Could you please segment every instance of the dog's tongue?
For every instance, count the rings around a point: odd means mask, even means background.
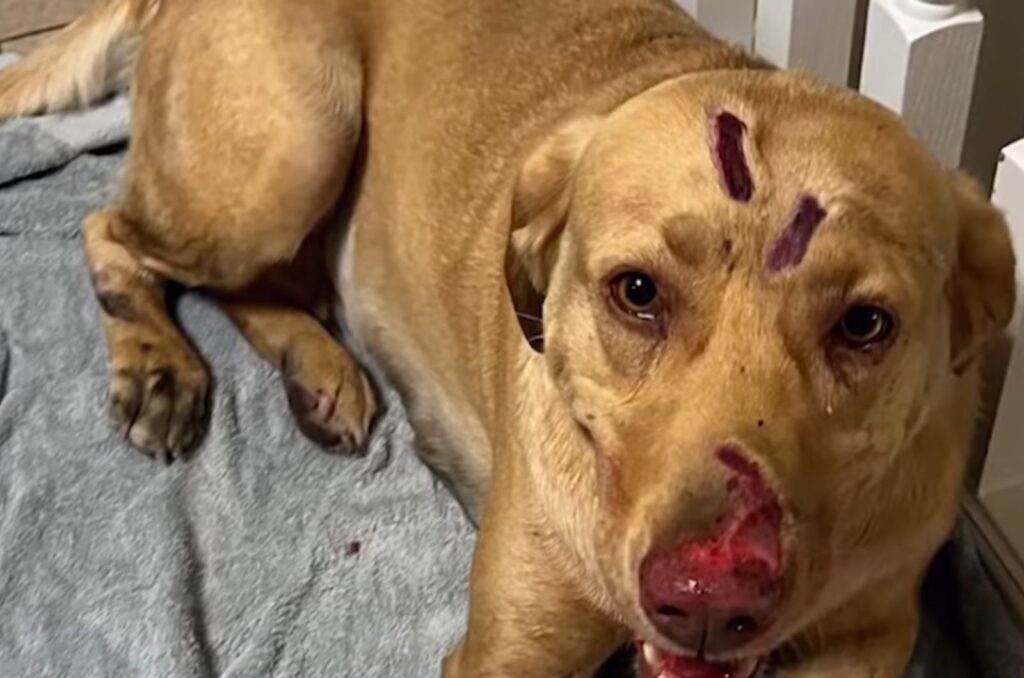
[[[666,658],[661,668],[659,678],[750,678],[750,671],[736,663],[715,663],[700,659],[671,656]]]
[[[657,647],[638,639],[637,643],[638,655],[638,663],[637,667],[639,674],[648,678],[753,678],[758,674],[761,662],[755,658],[749,658],[741,661],[727,662],[716,662],[701,658],[686,657],[661,651]]]

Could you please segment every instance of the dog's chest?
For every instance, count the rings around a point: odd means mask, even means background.
[[[424,345],[423,333],[417,331],[419,315],[412,309],[417,303],[398,291],[394,283],[398,273],[388,255],[359,237],[360,227],[354,222],[328,262],[338,295],[336,313],[346,326],[355,350],[374,359],[388,380],[399,392],[415,433],[417,452],[433,469],[449,481],[455,494],[471,517],[477,517],[490,472],[491,448],[486,431],[477,411],[439,359],[437,352]]]

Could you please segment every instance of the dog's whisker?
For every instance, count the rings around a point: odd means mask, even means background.
[[[517,317],[522,319],[539,323],[543,323],[544,322],[542,318],[529,314],[518,312],[516,312]]]

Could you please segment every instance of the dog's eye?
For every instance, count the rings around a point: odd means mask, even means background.
[[[659,302],[657,286],[651,277],[643,273],[632,271],[617,275],[611,282],[611,295],[617,307],[623,312],[643,320],[654,320]]]
[[[894,326],[894,321],[891,315],[880,307],[869,305],[857,305],[848,309],[837,324],[834,332],[839,341],[847,347],[856,349],[869,347],[884,342],[891,336]]]

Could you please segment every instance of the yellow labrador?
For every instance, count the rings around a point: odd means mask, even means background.
[[[200,434],[207,379],[203,366],[163,308],[166,280],[209,288],[257,349],[281,367],[302,430],[329,447],[353,449],[364,439],[376,405],[363,370],[323,327],[330,274],[352,335],[377,357],[406,400],[424,458],[447,479],[480,529],[467,634],[442,669],[449,678],[586,676],[624,640],[638,643],[640,675],[655,678],[748,678],[770,667],[786,678],[898,678],[915,638],[915,596],[924,567],[952,524],[978,398],[977,355],[1012,313],[1014,265],[1006,225],[969,178],[942,170],[895,117],[857,95],[764,64],[712,39],[668,0],[108,0],[0,77],[0,116],[25,114],[89,102],[115,86],[133,64],[133,138],[118,202],[85,219],[84,241],[109,340],[114,418],[137,448],[168,461],[185,453]]]

